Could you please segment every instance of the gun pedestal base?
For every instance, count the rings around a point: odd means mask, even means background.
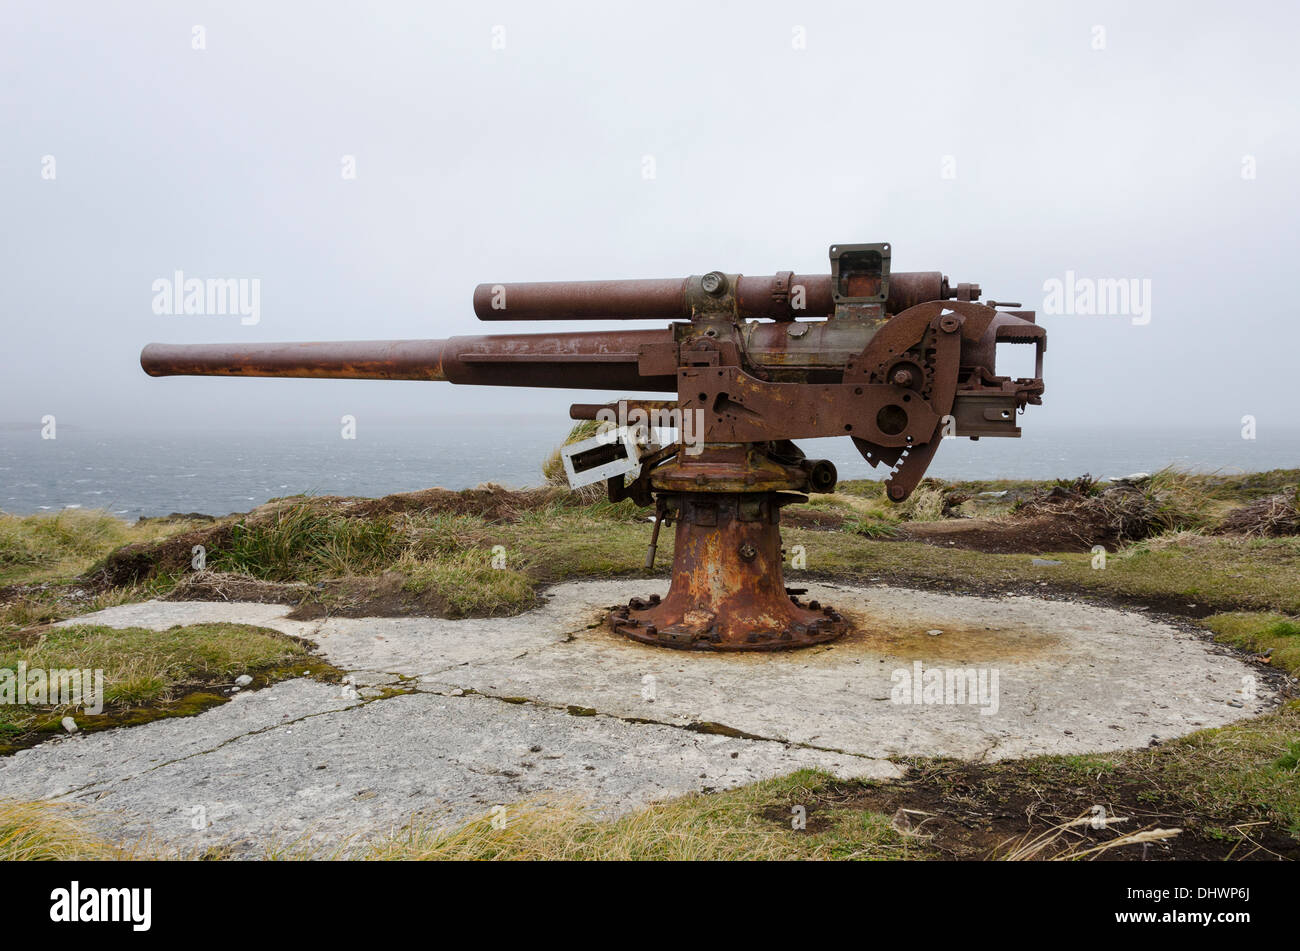
[[[767,651],[793,649],[834,640],[848,631],[848,625],[834,609],[814,602],[802,604],[784,587],[779,518],[780,507],[803,497],[776,492],[683,492],[664,495],[668,516],[676,521],[673,573],[670,590],[665,598],[636,599],[610,613],[612,630],[640,642],[677,649],[720,651]]]

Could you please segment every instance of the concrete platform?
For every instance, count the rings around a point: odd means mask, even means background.
[[[345,688],[300,678],[246,694],[198,716],[61,739],[0,760],[0,797],[59,798],[95,805],[117,837],[147,836],[186,850],[224,841],[249,854],[304,836],[325,845],[398,825],[417,812],[448,822],[542,794],[578,795],[609,815],[689,791],[727,788],[809,766],[842,775],[887,778],[900,773],[891,758],[925,754],[984,759],[1127,749],[1260,713],[1275,704],[1274,692],[1250,664],[1190,631],[1132,612],[1033,598],[984,599],[877,586],[809,585],[809,596],[831,604],[856,623],[856,632],[832,644],[784,654],[714,654],[670,651],[629,642],[606,631],[600,621],[607,606],[666,589],[666,581],[568,583],[551,589],[546,607],[512,618],[451,621],[427,618],[288,620],[286,606],[243,603],[150,602],[108,609],[72,622],[160,628],[216,620],[263,625],[315,641],[328,661],[354,674]]]

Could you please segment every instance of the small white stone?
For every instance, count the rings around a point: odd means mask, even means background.
[[[250,685],[253,681],[253,678],[249,675],[245,674],[235,678],[235,684],[240,687],[245,687]]]
[[[69,716],[62,718],[61,723],[66,732],[70,734],[77,733],[79,728],[74,718]]]
[[[931,636],[937,636],[942,634],[944,632],[940,629],[932,629],[925,632]]]

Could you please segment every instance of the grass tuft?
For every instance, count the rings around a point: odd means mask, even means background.
[[[881,519],[850,517],[844,521],[842,527],[843,531],[868,538],[889,538],[897,536],[900,532],[898,525],[894,522]]]
[[[403,540],[393,517],[351,518],[318,510],[308,500],[285,505],[267,519],[241,521],[233,527],[229,544],[210,556],[209,566],[218,571],[245,574],[267,581],[312,580],[324,577],[338,577],[380,570],[395,561],[403,549]]]
[[[61,861],[118,860],[129,857],[121,848],[111,843],[92,830],[84,810],[68,804],[38,801],[32,802],[0,800],[0,861]]]
[[[532,579],[518,570],[505,567],[518,562],[518,555],[504,550],[497,552],[480,549],[470,549],[446,554],[426,562],[407,555],[397,562],[397,569],[405,575],[404,590],[429,596],[445,605],[448,617],[512,615],[536,603],[537,599]]]

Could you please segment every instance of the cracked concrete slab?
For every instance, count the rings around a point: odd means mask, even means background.
[[[339,685],[296,678],[276,685],[275,689],[241,692],[228,702],[197,717],[158,720],[142,726],[62,738],[0,760],[0,794],[12,798],[55,798],[90,790],[95,797],[99,791],[136,778],[170,764],[213,753],[229,743],[268,730],[287,728],[307,717],[361,705],[359,696],[347,696]],[[38,762],[40,766],[28,773],[24,765]]]
[[[620,715],[678,723],[715,720],[744,733],[867,756],[939,755],[999,758],[1047,753],[1079,753],[1129,748],[1231,721],[1268,707],[1272,695],[1249,665],[1195,633],[1131,612],[1069,602],[1019,597],[987,599],[881,586],[867,589],[810,584],[807,597],[833,604],[855,623],[856,632],[837,642],[789,654],[703,654],[667,651],[626,641],[599,626],[600,606],[616,603],[636,585],[603,582],[564,586],[564,598],[591,605],[587,628],[549,647],[509,661],[488,661],[422,678],[429,690],[470,689],[493,695],[522,695],[558,705],[580,704]],[[914,680],[918,662],[922,670],[972,670],[998,676],[997,704],[895,703],[896,677]]]
[[[535,797],[573,795],[612,815],[643,804],[698,789],[727,788],[807,766],[843,774],[885,777],[897,773],[891,764],[761,742],[687,732],[671,727],[632,724],[617,718],[574,716],[562,711],[468,695],[460,698],[414,693],[304,717],[275,728],[254,731],[202,753],[149,764],[143,771],[115,770],[111,777],[100,774],[71,796],[109,814],[113,835],[130,841],[147,835],[186,849],[201,850],[218,842],[255,856],[271,843],[288,844],[304,836],[326,847],[367,831],[393,829],[416,813],[443,824]],[[61,783],[86,776],[87,757],[58,765]],[[0,772],[5,794],[26,795],[40,791],[19,777],[14,785]],[[26,774],[52,764],[27,762],[20,770]],[[191,826],[198,809],[208,825],[200,831]],[[90,745],[91,737],[80,743],[59,742],[61,747]]]
[[[254,856],[270,842],[305,836],[322,844],[393,827],[417,812],[445,823],[541,794],[578,795],[610,815],[692,790],[726,788],[811,765],[845,776],[892,777],[900,771],[887,757],[931,754],[992,759],[1041,753],[1077,753],[1134,747],[1262,712],[1275,702],[1274,692],[1247,663],[1193,633],[1134,612],[1031,598],[984,599],[879,586],[809,585],[809,596],[833,604],[856,624],[855,633],[833,644],[788,654],[710,654],[667,651],[616,638],[599,623],[605,607],[666,588],[666,582],[577,582],[552,588],[543,607],[518,617],[453,621],[428,618],[289,620],[285,605],[201,602],[151,602],[112,608],[68,622],[156,627],[221,620],[262,625],[315,641],[331,664],[350,671],[361,692],[301,679],[243,694],[198,716],[58,740],[0,760],[0,796],[62,798],[95,804],[121,839],[146,835],[188,850],[223,840]],[[915,703],[900,693],[904,684],[925,685],[928,670],[986,688],[958,703],[918,690]],[[391,696],[373,691],[400,676],[409,692]]]

